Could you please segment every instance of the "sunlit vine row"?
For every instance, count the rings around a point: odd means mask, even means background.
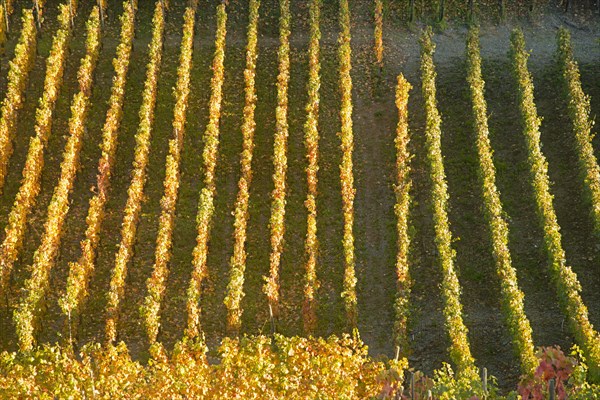
[[[252,162],[254,145],[255,123],[256,92],[255,85],[256,64],[258,55],[257,51],[259,10],[260,0],[250,0],[249,7],[249,19],[247,37],[245,78],[245,102],[242,127],[243,145],[240,162],[241,166],[241,176],[238,183],[238,193],[234,213],[234,248],[230,263],[230,278],[224,303],[228,311],[227,318],[228,330],[233,331],[238,331],[241,325],[242,310],[240,304],[244,294],[243,288],[246,263],[246,251],[245,247],[247,238],[248,209],[249,193],[252,177]]]
[[[521,30],[515,29],[511,36],[511,52],[515,79],[518,85],[519,103],[528,153],[528,158],[537,209],[537,213],[544,232],[544,242],[550,265],[550,272],[556,288],[563,311],[569,320],[571,328],[576,340],[583,350],[590,366],[590,371],[596,379],[600,378],[600,336],[594,329],[588,317],[588,311],[580,296],[581,286],[576,275],[567,264],[559,226],[553,204],[553,197],[550,190],[547,161],[541,150],[540,135],[541,118],[537,115],[537,109],[534,102],[534,89],[531,75],[527,66],[528,53],[525,49],[525,43],[524,36]]]
[[[225,4],[220,4],[217,8],[217,28],[215,40],[215,50],[212,67],[213,73],[211,81],[211,95],[209,103],[209,121],[203,136],[204,146],[203,152],[204,186],[201,190],[196,220],[197,226],[196,244],[193,251],[193,269],[189,287],[187,291],[187,326],[185,332],[187,338],[198,338],[200,334],[200,311],[199,304],[201,283],[207,273],[207,256],[211,222],[214,211],[214,197],[216,193],[215,176],[215,171],[217,163],[219,138],[220,131],[219,127],[221,114],[222,90],[224,78],[224,69],[225,47],[227,14]]]
[[[576,140],[576,146],[578,153],[580,173],[584,180],[584,184],[588,192],[591,204],[591,214],[596,235],[600,238],[600,168],[597,161],[592,144],[592,129],[594,122],[590,115],[590,98],[583,92],[578,65],[573,56],[570,34],[568,30],[561,28],[557,35],[559,63],[567,93],[569,115],[571,119]]]
[[[308,94],[308,101],[306,106],[307,118],[304,127],[304,142],[308,164],[306,169],[307,177],[307,196],[305,203],[307,210],[307,230],[305,242],[306,262],[305,266],[306,272],[304,290],[303,321],[305,333],[312,334],[316,328],[317,321],[316,312],[316,290],[318,289],[317,270],[318,243],[317,232],[317,206],[316,202],[318,179],[319,133],[318,129],[319,107],[320,71],[321,67],[320,60],[320,43],[321,35],[320,26],[321,0],[311,0],[309,13],[310,25],[310,37],[308,53],[309,61]]]
[[[383,0],[374,0],[375,9],[374,12],[374,20],[375,24],[374,33],[374,37],[375,41],[374,46],[375,56],[377,64],[381,66],[383,65],[383,50],[384,52],[383,43]]]
[[[184,137],[190,78],[192,63],[193,44],[195,20],[195,8],[187,8],[184,15],[184,23],[178,71],[178,79],[176,84],[175,93],[176,100],[174,109],[173,136],[169,143],[169,152],[166,159],[166,175],[164,181],[164,193],[160,203],[161,207],[155,253],[155,258],[152,275],[147,281],[148,293],[145,298],[142,313],[150,343],[156,342],[160,323],[159,316],[160,306],[165,289],[165,284],[168,274],[168,264],[171,256],[172,236],[175,217],[175,211],[178,193],[180,174],[180,160]]]
[[[394,187],[396,202],[394,209],[396,217],[397,243],[396,266],[396,278],[397,294],[395,302],[395,315],[396,319],[394,329],[395,343],[400,349],[401,354],[408,354],[409,348],[408,322],[409,304],[409,298],[411,290],[411,285],[409,265],[409,250],[410,246],[409,223],[409,212],[411,200],[410,191],[412,184],[410,176],[411,170],[411,156],[408,146],[410,140],[408,126],[408,106],[409,92],[412,87],[402,74],[397,77],[396,96],[396,104],[398,111],[398,122],[395,141],[396,153],[396,183]]]
[[[264,287],[264,291],[268,298],[270,310],[276,315],[278,314],[279,294],[280,289],[279,274],[285,229],[286,183],[287,164],[288,116],[288,87],[290,72],[290,61],[289,57],[290,49],[289,41],[291,17],[289,0],[279,0],[280,12],[279,26],[280,42],[278,52],[279,72],[277,80],[276,133],[275,131],[273,162],[274,172],[273,177],[274,189],[271,195],[272,199],[271,208],[270,225],[271,233],[270,274]]]
[[[136,146],[134,152],[133,170],[131,177],[121,230],[121,238],[112,272],[108,297],[106,327],[106,342],[115,343],[117,335],[117,324],[120,302],[124,294],[127,265],[131,259],[142,202],[144,187],[147,177],[147,168],[149,157],[154,110],[156,102],[157,84],[162,56],[164,27],[164,3],[159,0],[156,4],[152,24],[152,38],[149,44],[149,60],[146,72],[146,77],[139,114],[140,121],[136,135]]]
[[[429,26],[421,35],[421,57],[422,91],[425,103],[426,119],[426,148],[429,165],[429,175],[431,182],[431,199],[434,215],[435,242],[442,272],[442,293],[444,301],[444,314],[450,341],[450,346],[449,350],[451,359],[455,364],[460,374],[470,379],[476,380],[478,375],[471,352],[468,337],[468,330],[463,321],[462,306],[460,300],[460,285],[455,268],[455,252],[451,245],[452,240],[447,211],[448,192],[441,148],[441,117],[437,108],[435,79],[436,75],[433,58],[435,47],[432,30]]]
[[[37,45],[37,34],[33,14],[31,10],[24,10],[22,19],[23,24],[19,41],[15,49],[15,55],[10,63],[8,75],[8,81],[5,98],[2,103],[0,122],[0,191],[2,190],[5,181],[9,159],[12,153],[13,147],[12,143],[16,128],[18,112],[23,105],[24,97],[24,91],[27,85],[29,74],[34,64]]]
[[[478,171],[482,186],[484,211],[490,231],[491,237],[492,251],[500,281],[503,306],[506,320],[516,353],[520,360],[521,370],[524,374],[533,374],[538,363],[534,350],[534,345],[532,339],[532,329],[524,309],[524,295],[518,286],[516,270],[512,265],[511,255],[508,244],[509,236],[509,227],[505,218],[499,192],[496,185],[496,170],[494,165],[488,127],[487,106],[484,95],[485,83],[482,77],[479,38],[479,30],[474,27],[469,31],[467,45],[467,62],[468,74],[467,78],[470,88],[471,100],[476,132],[476,142],[478,151],[479,167]]]
[[[59,27],[53,39],[51,50],[46,62],[46,72],[43,93],[36,111],[35,136],[31,138],[22,174],[23,178],[8,218],[8,222],[5,228],[5,237],[0,247],[0,268],[3,286],[7,286],[11,270],[19,254],[27,225],[27,219],[40,190],[40,182],[44,161],[44,148],[51,133],[53,109],[63,81],[63,76],[68,44],[71,34],[69,8],[62,3],[58,17]]]
[[[94,268],[95,252],[100,238],[99,234],[101,225],[104,218],[105,206],[108,199],[108,192],[117,144],[118,131],[122,115],[126,78],[131,54],[135,23],[135,3],[126,0],[123,4],[124,12],[121,17],[121,35],[120,40],[113,63],[115,70],[107,114],[102,132],[101,157],[99,161],[97,180],[93,196],[89,202],[89,207],[86,219],[87,227],[85,233],[85,237],[81,242],[81,255],[77,262],[70,263],[66,291],[61,297],[59,303],[64,313],[69,316],[78,311],[87,293],[89,277]]]
[[[344,279],[342,295],[344,302],[349,326],[355,329],[357,321],[357,310],[355,261],[353,227],[354,223],[354,202],[355,194],[352,156],[354,147],[352,113],[353,108],[352,103],[351,52],[350,12],[348,0],[340,0],[339,20],[340,30],[338,39],[339,45],[338,53],[339,57],[339,74],[341,97],[341,108],[340,112],[341,124],[341,130],[340,134],[342,154],[340,169],[341,188],[343,211],[343,241],[344,263]]]
[[[26,280],[24,287],[25,293],[15,312],[14,317],[20,349],[30,349],[33,345],[36,326],[36,319],[40,317],[40,310],[49,285],[49,276],[59,250],[64,221],[69,210],[69,196],[72,189],[79,165],[79,157],[87,116],[89,110],[94,71],[96,66],[99,52],[101,31],[100,26],[99,9],[94,7],[87,23],[86,55],[81,61],[78,73],[79,92],[74,96],[71,105],[71,117],[69,121],[69,136],[66,143],[60,168],[60,177],[48,208],[48,215],[39,247],[34,254],[31,269],[32,273],[30,278]]]

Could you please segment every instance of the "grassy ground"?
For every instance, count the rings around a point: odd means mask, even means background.
[[[396,74],[403,72],[414,86],[409,104],[414,189],[410,220],[413,239],[410,268],[414,283],[411,305],[412,365],[429,373],[448,358],[439,286],[441,279],[435,253],[424,142],[424,118],[418,67],[418,29],[408,29],[399,22],[388,19],[384,28],[385,68],[373,68],[371,2],[351,0],[352,10],[356,211],[355,225],[360,333],[374,354],[392,355],[393,299],[395,295],[394,143],[397,115],[393,97]],[[458,26],[437,36],[438,98],[443,120],[443,149],[450,196],[450,219],[454,236],[466,322],[477,366],[486,366],[504,385],[513,386],[519,374],[499,305],[499,286],[491,255],[489,233],[484,220],[464,59],[465,28]],[[507,57],[509,26],[482,29],[483,65],[499,188],[510,225],[510,246],[537,345],[559,344],[566,349],[573,343],[548,276],[540,228],[536,218],[514,86]],[[539,112],[544,118],[542,137],[568,260],[579,276],[592,322],[600,326],[599,268],[600,244],[592,235],[587,203],[577,174],[573,137],[553,58],[555,18],[527,29],[527,39],[534,50],[531,60]],[[247,15],[247,3],[242,0],[231,0],[229,10],[215,212],[208,260],[209,276],[203,286],[202,323],[212,353],[225,332],[226,310],[223,304],[233,249],[233,211],[239,177]],[[343,273],[342,243],[342,209],[339,178],[339,107],[337,43],[337,3],[325,1],[322,10],[322,79],[319,123],[320,141],[318,216],[319,254],[318,335],[341,334],[346,328],[341,297]],[[170,348],[182,335],[185,324],[185,293],[191,271],[191,256],[196,234],[195,218],[202,179],[202,136],[207,121],[215,20],[214,1],[203,0],[199,3],[189,104],[172,256],[159,337]],[[270,331],[263,276],[268,274],[270,194],[273,189],[272,174],[273,135],[275,128],[278,28],[278,0],[263,0],[260,11],[255,150],[250,198],[246,276],[242,332],[250,334]],[[172,133],[173,95],[185,1],[172,2],[168,15],[144,204],[126,289],[118,332],[136,357],[147,358],[147,345],[139,310],[153,262],[167,143]],[[291,72],[289,99],[288,183],[285,244],[281,268],[282,307],[276,330],[289,335],[302,334],[301,316],[304,261],[306,175],[303,137],[308,69],[308,0],[292,1]],[[103,340],[106,298],[129,182],[151,27],[152,3],[142,2],[136,20],[136,35],[126,89],[125,104],[109,202],[88,301],[75,334],[79,346],[92,340]],[[56,302],[65,287],[69,262],[77,259],[99,155],[99,145],[113,73],[111,63],[119,37],[118,15],[123,11],[118,0],[110,0],[79,171],[62,240],[61,252],[51,275],[51,289],[38,338],[40,342],[58,342],[69,330]],[[76,90],[76,71],[84,50],[84,24],[92,7],[86,3],[79,8],[62,90],[55,109],[52,135],[47,148],[41,194],[29,219],[28,234],[12,277],[13,301],[29,273],[27,269],[39,241],[62,156],[71,99]],[[0,198],[0,228],[5,226],[20,180],[53,33],[56,29],[56,2],[50,2],[39,38],[38,56],[27,90],[27,101],[20,115],[6,186]],[[592,95],[592,114],[600,114],[600,65],[595,61],[600,51],[592,33],[579,31],[574,34],[576,57],[581,58],[583,88]],[[0,93],[6,86],[6,70],[17,40],[21,2],[10,21],[13,29],[0,63]],[[16,349],[10,311],[3,305],[0,312],[2,325],[1,348]],[[392,19],[400,11],[390,8],[388,16]]]

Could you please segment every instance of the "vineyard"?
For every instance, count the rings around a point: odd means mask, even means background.
[[[552,387],[560,398],[600,398],[600,388],[600,143],[594,135],[594,118],[600,114],[600,46],[595,2],[562,1],[226,0],[125,0],[3,0],[0,9],[0,397],[263,398],[429,398],[500,398],[517,389],[524,398],[547,395]]]

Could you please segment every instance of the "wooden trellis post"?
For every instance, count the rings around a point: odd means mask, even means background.
[[[487,368],[484,367],[482,373],[482,384],[484,396],[484,398],[487,398],[488,392],[488,373]]]
[[[74,22],[73,13],[72,0],[69,0],[69,12],[71,24],[72,29],[74,26]]]
[[[4,12],[5,21],[6,29],[7,34],[9,31],[9,26],[8,11],[6,3],[6,0],[3,0]]]
[[[104,10],[102,6],[101,0],[97,0],[97,3],[99,8],[101,20],[102,27],[104,27]]]
[[[470,22],[473,22],[474,20],[474,0],[468,0],[468,18]]]
[[[38,0],[34,0],[35,8],[36,12],[36,16],[38,28],[38,30],[41,30],[41,18],[39,5]]]
[[[439,22],[440,22],[444,21],[445,17],[445,0],[441,0],[439,6]]]

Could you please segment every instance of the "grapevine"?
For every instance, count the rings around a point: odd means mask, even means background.
[[[383,50],[384,52],[383,43],[383,0],[374,0],[375,4],[375,10],[374,14],[375,20],[374,36],[375,40],[374,47],[376,61],[379,66],[383,66]]]
[[[407,354],[409,349],[408,319],[410,290],[411,285],[408,254],[410,245],[409,226],[408,221],[411,198],[410,191],[412,184],[410,177],[411,168],[410,167],[411,155],[408,148],[410,138],[408,128],[408,106],[409,92],[412,87],[402,74],[397,77],[396,98],[396,104],[398,111],[398,122],[395,141],[396,153],[396,184],[394,188],[396,200],[395,209],[397,236],[396,275],[397,296],[395,303],[396,320],[395,325],[395,342],[402,354]]]
[[[442,273],[442,293],[444,300],[444,314],[450,341],[450,357],[457,367],[459,374],[473,381],[478,380],[478,374],[470,349],[468,338],[468,330],[463,321],[462,308],[460,300],[460,285],[455,268],[455,252],[451,245],[452,240],[447,211],[448,192],[441,150],[441,117],[437,108],[435,79],[436,75],[433,57],[435,46],[432,40],[433,32],[429,26],[421,35],[421,58],[422,92],[425,101],[426,121],[426,146],[430,169],[429,174],[432,187],[431,199],[434,215],[435,241]]]
[[[496,184],[496,170],[493,162],[491,145],[489,135],[487,112],[487,106],[484,96],[484,83],[481,70],[481,59],[479,45],[479,29],[475,27],[468,33],[467,50],[468,82],[470,86],[471,99],[477,137],[476,141],[479,159],[479,176],[482,184],[483,194],[484,211],[490,231],[492,244],[492,250],[501,287],[502,301],[507,325],[511,334],[515,351],[520,360],[522,373],[532,375],[537,365],[532,336],[532,330],[524,309],[524,296],[518,285],[516,271],[512,264],[510,251],[508,246],[509,230]]]
[[[569,115],[571,119],[576,140],[576,148],[578,153],[580,173],[583,178],[585,187],[591,201],[591,215],[596,235],[600,238],[600,168],[597,161],[592,144],[592,133],[593,121],[590,115],[590,98],[583,91],[577,62],[574,60],[569,31],[561,27],[557,34],[558,50],[558,58],[567,94]]]
[[[354,201],[355,195],[352,154],[353,153],[352,100],[351,55],[350,13],[348,0],[341,0],[339,15],[340,32],[338,40],[339,44],[339,73],[341,96],[341,108],[340,112],[341,124],[341,148],[343,153],[340,168],[340,174],[343,210],[343,227],[344,275],[344,280],[342,296],[345,306],[349,326],[355,329],[357,322],[357,306],[354,243],[353,229],[354,221]]]
[[[165,284],[168,274],[168,267],[172,242],[172,235],[180,174],[180,160],[185,130],[186,113],[189,93],[190,72],[192,65],[193,42],[195,19],[195,9],[187,8],[184,17],[184,24],[178,72],[178,78],[175,93],[176,99],[173,124],[173,137],[169,143],[169,153],[166,160],[166,174],[164,182],[164,192],[161,202],[161,214],[159,218],[159,224],[155,254],[155,260],[151,277],[147,280],[148,293],[144,301],[142,312],[148,336],[151,343],[156,342],[160,324],[159,317],[160,305],[165,289]]]
[[[70,263],[69,275],[67,279],[67,289],[59,301],[62,310],[68,317],[78,311],[87,293],[88,284],[90,275],[94,268],[95,252],[100,239],[99,234],[104,215],[117,143],[118,130],[121,120],[126,79],[131,53],[135,22],[135,10],[136,2],[125,1],[123,4],[124,12],[121,17],[121,39],[116,51],[116,57],[112,60],[115,71],[109,104],[105,122],[102,132],[101,157],[99,161],[97,180],[93,196],[90,200],[86,221],[87,227],[85,233],[85,237],[81,242],[81,255],[77,262]]]
[[[0,269],[2,273],[3,287],[7,286],[12,268],[19,254],[27,225],[27,219],[40,190],[40,182],[44,161],[44,148],[51,133],[52,117],[53,109],[61,87],[68,44],[71,34],[71,30],[69,8],[63,3],[60,7],[59,22],[59,28],[53,39],[52,46],[46,64],[46,72],[43,93],[36,111],[35,136],[31,139],[22,175],[23,179],[8,218],[8,223],[5,229],[5,237],[0,247]]]
[[[98,8],[94,7],[87,23],[86,55],[81,61],[78,73],[79,91],[73,98],[71,105],[71,117],[69,121],[69,134],[63,155],[63,160],[60,167],[60,177],[51,201],[48,207],[48,215],[40,245],[33,255],[32,275],[25,283],[25,294],[17,307],[14,316],[19,341],[19,345],[22,350],[31,348],[34,342],[35,320],[39,317],[41,305],[46,294],[49,284],[49,276],[59,249],[63,225],[69,209],[69,196],[73,186],[79,164],[79,154],[89,106],[94,71],[98,57],[100,44],[100,21]]]
[[[146,79],[143,94],[141,107],[139,112],[140,122],[136,136],[136,143],[132,174],[132,178],[127,192],[128,196],[121,228],[121,239],[115,259],[115,264],[112,272],[108,297],[106,328],[106,342],[115,343],[117,336],[117,322],[119,310],[119,305],[124,293],[127,270],[127,265],[131,258],[136,234],[137,223],[139,218],[144,187],[147,177],[146,168],[148,164],[150,144],[156,99],[157,85],[162,55],[164,27],[164,5],[163,1],[157,1],[152,22],[152,37],[149,47],[149,61],[146,72]]]
[[[316,306],[315,293],[319,286],[317,278],[317,253],[318,249],[317,228],[317,207],[316,202],[318,178],[318,153],[319,133],[318,129],[320,74],[320,40],[321,36],[320,25],[320,14],[321,0],[312,0],[310,4],[310,23],[309,66],[308,99],[306,107],[307,119],[304,125],[304,141],[308,163],[306,170],[308,191],[305,203],[308,212],[307,219],[307,230],[305,242],[306,262],[305,266],[306,272],[304,291],[303,320],[305,333],[312,334],[316,327]]]
[[[9,19],[13,12],[14,8],[13,4],[14,0],[5,0],[0,6],[0,52],[2,51],[6,41],[9,27]]]
[[[288,87],[290,72],[290,62],[289,58],[290,48],[289,43],[291,14],[289,0],[279,0],[280,10],[279,29],[280,37],[280,43],[278,52],[279,70],[277,81],[276,134],[275,132],[273,163],[274,169],[273,177],[274,187],[272,194],[270,225],[271,231],[270,276],[266,280],[264,291],[268,298],[270,310],[274,315],[278,315],[279,295],[279,273],[285,228],[286,184],[287,163],[288,117]]]
[[[19,41],[15,49],[15,54],[10,64],[8,75],[8,85],[5,97],[2,103],[1,109],[0,126],[0,191],[1,193],[5,181],[9,159],[13,149],[12,142],[14,135],[19,111],[23,105],[24,96],[24,92],[26,88],[29,74],[33,66],[36,52],[37,42],[35,23],[32,10],[24,10],[22,19],[23,25]]]
[[[211,220],[214,212],[214,197],[216,193],[215,172],[217,162],[219,138],[220,131],[219,126],[221,114],[222,92],[224,77],[224,69],[225,47],[227,15],[224,3],[217,7],[217,28],[215,40],[216,46],[213,61],[213,75],[211,81],[211,95],[209,105],[209,122],[204,133],[203,165],[204,169],[204,186],[201,190],[197,215],[196,219],[197,229],[196,245],[193,251],[193,268],[191,280],[187,292],[187,327],[184,335],[189,338],[198,338],[200,334],[200,313],[199,304],[201,283],[207,273],[207,259]]]
[[[538,216],[544,232],[544,243],[549,261],[550,272],[555,284],[563,311],[569,320],[571,328],[576,340],[583,350],[590,367],[590,372],[595,379],[600,379],[600,336],[594,329],[588,317],[588,311],[580,296],[581,286],[575,273],[566,262],[565,252],[562,246],[562,237],[553,204],[553,197],[550,191],[547,160],[541,150],[540,135],[541,119],[538,115],[534,100],[534,89],[531,75],[527,66],[528,53],[526,52],[524,36],[521,30],[515,29],[511,36],[511,48],[514,76],[518,84],[519,104],[523,122],[523,131],[526,141],[528,153],[528,159]]]
[[[230,263],[231,272],[226,297],[224,302],[228,310],[227,322],[229,331],[237,331],[241,325],[241,317],[242,311],[240,304],[244,294],[243,290],[244,276],[246,265],[246,252],[245,245],[247,238],[248,209],[249,191],[252,179],[252,161],[254,145],[254,137],[256,124],[254,118],[256,103],[255,77],[257,57],[258,25],[260,0],[251,0],[246,51],[246,68],[244,73],[245,83],[245,105],[243,114],[244,118],[242,125],[243,147],[240,163],[242,172],[238,184],[238,192],[234,214],[234,251]]]

